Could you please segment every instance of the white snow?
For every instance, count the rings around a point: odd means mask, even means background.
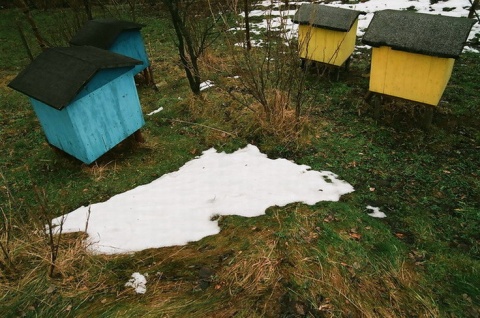
[[[130,287],[134,288],[136,293],[139,294],[145,294],[146,292],[146,285],[147,281],[144,275],[143,275],[138,272],[136,272],[132,274],[130,279],[129,280],[125,285],[125,287]]]
[[[383,212],[381,212],[379,208],[368,205],[366,208],[373,211],[372,213],[368,213],[369,216],[377,218],[384,218],[388,216]]]
[[[163,109],[163,107],[159,107],[159,108],[147,114],[147,116],[151,116],[157,113],[162,111]]]
[[[467,17],[471,4],[469,0],[441,0],[434,4],[429,0],[365,0],[354,4],[350,3],[342,3],[342,1],[332,1],[325,5],[361,11],[366,13],[366,15],[360,15],[358,23],[357,36],[363,36],[376,11],[388,9],[399,10],[413,9],[417,12],[431,14],[439,14],[447,16],[462,17]],[[256,16],[267,16],[268,18],[259,23],[251,23],[251,29],[270,29],[284,32],[284,37],[287,39],[294,35],[295,38],[299,26],[291,21],[296,11],[297,10],[279,10],[279,8],[285,4],[283,0],[266,0],[258,4],[266,8],[261,10],[252,10],[249,15],[253,17]],[[474,39],[475,35],[480,33],[480,24],[478,21],[473,27],[468,37],[468,41]],[[290,5],[300,5],[303,3],[311,3],[304,1],[290,1]],[[465,51],[479,52],[477,50],[466,46]],[[315,1],[323,5],[323,1]],[[244,12],[239,15],[244,16]]]
[[[202,91],[206,89],[214,86],[214,83],[212,81],[208,80],[206,81],[201,83],[200,86],[200,91]]]
[[[131,190],[115,196],[104,202],[93,204],[88,207],[81,207],[66,215],[62,232],[73,232],[84,231],[88,222],[87,232],[89,237],[86,245],[91,252],[109,254],[134,252],[149,248],[180,245],[219,233],[220,229],[216,221],[210,219],[217,215],[236,215],[251,217],[262,215],[269,206],[284,206],[293,202],[301,202],[312,205],[320,201],[338,201],[341,195],[355,191],[351,185],[341,180],[332,172],[310,170],[309,166],[296,164],[286,159],[270,159],[255,146],[249,145],[230,154],[219,153],[213,148],[203,152],[201,156],[189,161],[177,171],[162,176],[149,184],[139,186]],[[62,222],[60,217],[53,220],[54,225]]]

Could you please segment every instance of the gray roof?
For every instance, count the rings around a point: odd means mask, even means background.
[[[471,19],[419,13],[408,11],[385,10],[376,12],[367,30],[362,39],[363,43],[376,47],[383,46],[388,46],[394,49],[403,51],[447,58],[457,58],[461,53],[467,39],[470,31],[475,21]]]
[[[295,14],[292,20],[295,23],[303,25],[311,25],[315,27],[345,32],[349,31],[360,14],[366,14],[360,11],[315,4],[302,4]]]
[[[98,71],[102,69],[126,67],[129,69],[142,62],[132,58],[93,47],[85,46],[80,47],[50,48],[43,52],[15,78],[7,85],[12,88],[59,110],[67,106]]]
[[[92,46],[104,49],[109,49],[116,39],[122,32],[140,30],[144,25],[132,22],[112,19],[96,19],[87,21],[83,27],[76,33],[70,41],[70,44],[79,46],[86,45]]]

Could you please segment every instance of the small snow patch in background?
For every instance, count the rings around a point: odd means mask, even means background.
[[[201,83],[200,86],[200,91],[202,91],[206,89],[214,86],[214,83],[212,81],[208,80],[206,81]]]
[[[385,218],[386,216],[386,214],[385,213],[380,211],[378,207],[373,207],[369,205],[366,208],[373,211],[372,213],[368,213],[369,216],[377,218]]]
[[[146,292],[146,284],[147,282],[145,276],[137,272],[136,272],[131,275],[131,276],[130,280],[125,284],[125,287],[130,287],[134,288],[136,293],[139,294],[145,294]]]
[[[159,107],[159,108],[147,114],[147,116],[150,116],[155,114],[163,110],[163,107]]]

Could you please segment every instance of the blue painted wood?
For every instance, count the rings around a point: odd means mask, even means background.
[[[75,128],[66,109],[58,110],[48,105],[33,98],[30,98],[31,103],[44,132],[48,142],[52,145],[66,152],[84,162],[89,160],[83,155],[85,152],[85,148],[81,141],[77,136],[77,133]]]
[[[135,66],[131,71],[133,75],[137,74],[142,71],[150,65],[144,43],[143,39],[139,30],[133,30],[129,31],[124,31],[117,37],[115,41],[109,49],[109,51],[124,55],[129,57],[134,58],[143,62],[143,64]]]
[[[98,72],[70,104],[62,110],[57,110],[35,99],[30,99],[49,143],[66,152],[87,164],[90,164],[143,126],[144,120],[137,92],[132,74],[126,69],[109,69]],[[123,72],[125,74],[117,76]]]

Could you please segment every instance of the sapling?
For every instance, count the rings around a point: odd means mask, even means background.
[[[34,190],[39,204],[40,210],[40,219],[42,223],[46,225],[46,235],[45,233],[47,243],[50,253],[50,263],[48,273],[49,277],[53,277],[56,266],[56,262],[58,255],[60,242],[62,237],[63,225],[65,221],[65,216],[62,216],[58,225],[53,225],[52,219],[51,210],[49,206],[46,194],[44,189],[40,189],[35,185]],[[58,229],[55,228],[58,226]]]

